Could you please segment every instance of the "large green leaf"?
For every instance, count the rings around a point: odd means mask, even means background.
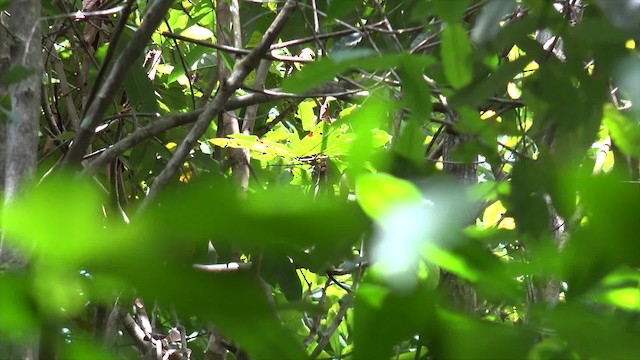
[[[432,105],[430,100],[431,96],[431,90],[428,86],[424,78],[425,72],[424,62],[417,58],[413,57],[407,57],[402,62],[399,73],[403,86],[403,92],[404,98],[413,116],[416,120],[423,119],[429,119],[431,115]]]
[[[377,97],[372,97],[353,112],[340,120],[340,122],[349,124],[355,133],[355,139],[350,145],[349,154],[349,173],[356,176],[367,171],[367,166],[375,162],[380,166],[384,159],[374,159],[373,154],[390,141],[390,135],[384,130],[389,122],[389,115],[393,107],[391,103],[383,100]]]
[[[447,24],[442,34],[442,39],[441,52],[445,75],[453,87],[457,89],[461,88],[469,84],[472,80],[473,72],[471,57],[471,45],[466,31],[463,26],[457,23]]]
[[[463,15],[469,4],[469,0],[448,1],[446,0],[439,0],[431,2],[434,10],[441,19],[446,22],[451,23],[455,22],[460,20]]]
[[[422,204],[423,199],[421,193],[414,185],[407,181],[383,173],[360,176],[356,185],[356,196],[359,203],[367,215],[377,220],[381,220],[388,214],[398,208]]]
[[[497,92],[502,93],[506,91],[506,84],[510,81],[527,65],[530,60],[525,55],[512,62],[508,62],[501,66],[488,77],[476,84],[472,84],[458,93],[451,99],[451,103],[455,105],[465,105],[471,107],[480,106],[489,98]]]
[[[367,276],[359,288],[355,298],[353,339],[354,343],[353,359],[382,359],[392,357],[392,347],[403,339],[413,336],[418,333],[426,333],[439,327],[434,310],[434,301],[435,295],[423,287],[419,287],[407,293],[395,293],[379,283],[373,276]]]
[[[491,0],[488,4],[484,6],[481,15],[477,20],[472,32],[472,38],[475,43],[484,44],[494,39],[500,29],[502,18],[512,12],[516,5],[515,1],[509,0]]]
[[[125,85],[124,85],[128,99],[133,108],[146,113],[158,113],[158,108],[153,85],[142,67],[142,61],[137,61],[135,66],[132,67],[125,81]]]
[[[21,65],[14,65],[5,72],[2,76],[2,82],[5,85],[9,85],[20,82],[27,79],[34,74],[35,74],[35,70],[30,68],[25,67]]]
[[[61,267],[73,267],[96,258],[101,258],[107,254],[120,251],[126,243],[116,228],[110,228],[108,233],[104,226],[100,211],[101,199],[95,188],[83,181],[78,181],[63,177],[55,177],[46,180],[43,184],[30,191],[28,196],[7,206],[2,219],[4,233],[8,240],[15,246],[37,256],[44,256],[47,262],[56,264]],[[69,219],[73,219],[74,226],[65,226]]]
[[[302,286],[295,266],[288,257],[280,255],[265,253],[262,260],[261,267],[261,273],[264,279],[273,286],[279,285],[280,288],[288,301],[292,302],[302,300]]]

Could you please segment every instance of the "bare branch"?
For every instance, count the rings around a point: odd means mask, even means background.
[[[218,44],[207,41],[186,37],[181,35],[169,32],[163,32],[161,35],[171,38],[214,49],[232,54],[241,55],[248,55],[252,50],[238,48],[231,46]],[[270,53],[265,53],[261,56],[265,59],[287,62],[293,62],[300,63],[311,62],[314,60],[307,60],[296,57],[278,55],[274,55]],[[273,49],[281,48],[274,45]],[[351,30],[346,33],[352,32]]]

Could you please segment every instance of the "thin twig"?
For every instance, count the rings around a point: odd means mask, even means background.
[[[251,50],[244,49],[231,46],[218,44],[207,41],[195,39],[187,37],[177,34],[169,32],[162,32],[161,35],[171,38],[183,41],[229,53],[239,55],[247,55],[251,53]],[[265,53],[260,56],[266,59],[287,62],[293,62],[300,63],[311,62],[314,60],[306,60],[295,57],[286,56],[278,55],[274,55],[270,53]]]

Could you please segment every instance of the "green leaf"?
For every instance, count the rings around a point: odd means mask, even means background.
[[[635,55],[628,54],[623,59],[618,59],[614,73],[616,82],[620,87],[624,94],[634,106],[631,107],[631,112],[640,116],[640,111],[637,105],[640,104],[640,59]],[[640,17],[640,10],[635,12],[637,12]],[[636,42],[636,47],[640,46]]]
[[[508,62],[501,66],[487,78],[476,84],[473,84],[457,93],[450,101],[452,105],[457,106],[463,105],[470,107],[474,107],[482,105],[485,101],[497,92],[501,93],[505,91],[507,83],[513,79],[515,75],[519,73],[531,61],[525,55],[512,62]]]
[[[435,334],[446,332],[442,348],[442,357],[448,359],[492,359],[499,360],[526,359],[528,350],[534,344],[535,334],[525,327],[516,327],[509,323],[502,324],[482,320],[475,317],[467,316],[444,309],[439,311],[440,319],[439,326]]]
[[[205,41],[209,40],[213,40],[214,36],[213,32],[208,29],[198,25],[194,25],[187,28],[181,32],[181,35],[191,39],[201,40]]]
[[[105,360],[117,360],[119,357],[100,346],[94,343],[87,343],[79,341],[70,341],[70,344],[64,344],[67,345],[63,347],[63,357],[69,359],[82,359]]]
[[[460,20],[468,6],[470,0],[458,0],[454,1],[446,0],[438,0],[432,2],[435,11],[440,18],[444,21],[450,23]]]
[[[636,341],[638,334],[637,328],[628,328],[629,317],[623,314],[619,316],[610,312],[594,312],[593,308],[576,302],[564,304],[560,304],[549,318],[550,325],[554,327],[562,338],[566,339],[577,352],[589,354],[594,357],[617,359],[633,358],[640,354],[640,343]]]
[[[1,118],[7,117],[5,118],[9,120],[9,121],[15,124],[17,124],[21,122],[22,121],[22,117],[18,114],[1,106],[0,107],[0,114],[5,116],[0,117],[0,119],[5,120]]]
[[[327,15],[334,18],[340,18],[355,10],[362,1],[360,0],[340,0],[338,1],[333,1],[329,2],[329,5],[327,9]]]
[[[316,124],[317,118],[316,114],[314,110],[316,106],[315,101],[311,100],[305,100],[298,105],[298,110],[297,115],[300,119],[302,123],[302,126],[305,131],[309,131],[313,130]]]
[[[483,44],[492,41],[498,33],[500,29],[500,22],[503,18],[503,17],[512,12],[516,5],[516,2],[509,0],[492,0],[491,2],[484,6],[482,12],[475,25],[472,31],[472,35],[471,36],[474,43]]]
[[[422,203],[423,199],[420,191],[413,184],[408,181],[400,179],[384,173],[363,175],[358,179],[356,185],[356,197],[360,205],[367,215],[374,219],[378,220],[382,219],[385,215],[398,208]]]
[[[402,81],[404,99],[411,110],[411,113],[415,120],[422,119],[430,119],[432,108],[431,100],[431,91],[424,79],[425,70],[423,62],[416,58],[412,57],[407,57],[402,62],[399,73]]]
[[[414,120],[409,120],[401,130],[399,137],[394,145],[394,151],[399,155],[415,164],[420,164],[424,162],[424,150],[425,134],[423,133],[418,121]]]
[[[246,271],[242,272],[217,274],[198,271],[182,266],[143,266],[123,272],[144,299],[155,299],[174,306],[177,313],[185,317],[196,316],[200,319],[212,321],[221,332],[233,339],[255,359],[304,359],[304,354],[291,332],[284,328],[275,316],[275,311],[264,295],[264,288],[255,274]]]
[[[611,104],[606,104],[604,110],[604,115],[603,124],[607,127],[614,142],[625,154],[637,157],[640,156],[640,127],[638,123],[634,122],[618,110]]]
[[[348,125],[337,122],[331,125],[324,121],[316,125],[314,129],[301,139],[292,141],[289,147],[292,153],[297,157],[302,157],[320,154],[327,155],[344,155],[349,149],[350,144],[354,137],[353,133],[350,130]]]
[[[37,330],[39,323],[38,317],[34,308],[31,304],[30,292],[28,279],[24,277],[24,274],[17,274],[13,272],[8,272],[4,269],[0,269],[0,292],[2,299],[0,302],[0,332],[7,334],[14,334],[18,337],[25,337]]]
[[[5,72],[2,77],[2,82],[6,85],[17,83],[27,79],[34,74],[35,74],[35,70],[30,68],[25,67],[21,65],[14,65]]]
[[[368,71],[375,71],[389,69],[399,66],[406,57],[413,57],[424,68],[431,67],[434,63],[433,58],[427,56],[417,55],[399,54],[376,56],[371,56],[371,53],[367,51],[363,52],[350,50],[352,51],[343,51],[339,59],[326,58],[314,63],[308,64],[300,71],[285,79],[282,86],[283,90],[289,92],[302,93],[320,85],[335,78],[335,76],[352,68],[361,68]]]
[[[74,262],[82,261],[98,255],[102,256],[106,250],[113,250],[117,242],[105,242],[105,233],[100,215],[96,210],[100,208],[100,200],[95,190],[85,182],[63,179],[59,177],[50,179],[31,191],[29,197],[16,201],[9,205],[3,216],[3,228],[8,238],[16,246],[27,251],[46,255],[48,261],[67,266],[73,266]],[[74,220],[75,226],[69,227],[64,225],[71,216]]]
[[[50,15],[54,15],[61,14],[62,12],[59,6],[56,5],[56,3],[49,0],[43,0],[41,1],[42,7],[42,13],[45,14]],[[7,0],[8,3],[11,0]],[[1,3],[2,0],[0,0]],[[2,8],[1,5],[0,8]]]
[[[612,24],[624,30],[632,37],[638,38],[640,35],[640,11],[638,7],[638,2],[634,0],[621,0],[615,1],[599,0],[597,2],[599,6],[609,18]]]
[[[393,108],[392,104],[383,100],[377,96],[371,96],[365,103],[350,114],[340,120],[340,122],[348,123],[353,129],[355,133],[355,139],[350,145],[349,154],[350,174],[358,175],[367,171],[367,165],[372,162],[374,152],[390,142],[390,136],[386,131],[379,129],[386,127],[389,121],[389,115]]]
[[[354,308],[354,324],[352,333],[354,345],[353,360],[383,359],[392,358],[392,347],[405,339],[421,332],[426,328],[441,329],[437,322],[434,303],[435,295],[422,287],[406,293],[395,293],[379,283],[374,277],[367,273],[356,294]]]
[[[511,197],[513,216],[516,221],[519,230],[535,237],[548,233],[550,226],[550,219],[547,205],[543,197],[547,184],[550,178],[548,174],[549,169],[539,162],[534,162],[533,160],[521,159],[514,167],[512,181],[512,192]]]
[[[458,89],[467,85],[471,82],[473,74],[472,69],[471,54],[472,48],[466,31],[462,25],[454,23],[452,24],[447,24],[442,34],[441,53],[445,76],[454,88]]]
[[[248,135],[237,133],[229,135],[229,138],[221,138],[209,139],[208,141],[216,146],[247,149],[263,154],[263,155],[280,156],[291,158],[296,156],[290,151],[288,147],[282,144],[260,140],[256,135]]]
[[[273,286],[278,285],[289,302],[302,300],[302,286],[295,266],[287,256],[264,253],[261,265],[261,274],[265,280]]]
[[[136,61],[136,65],[132,67],[125,81],[125,90],[130,103],[134,109],[148,113],[158,113],[158,107],[155,95],[153,84],[142,67],[142,61]]]

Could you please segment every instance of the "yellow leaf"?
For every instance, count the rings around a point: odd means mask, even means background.
[[[636,48],[636,44],[634,40],[632,39],[628,40],[627,40],[625,44],[625,48],[632,50]]]
[[[182,32],[181,35],[192,39],[201,40],[213,40],[213,32],[206,28],[197,25],[193,25]]]
[[[506,210],[500,201],[496,201],[485,209],[483,216],[483,222],[486,227],[490,227],[495,226],[502,217]]]
[[[518,99],[521,97],[522,93],[521,89],[513,82],[509,82],[507,86],[507,92],[512,99]]]
[[[510,62],[512,62],[516,60],[521,56],[521,52],[519,48],[517,46],[513,46],[509,52],[507,56]]]
[[[208,141],[216,146],[246,149],[264,154],[275,156],[281,156],[289,158],[293,158],[295,157],[285,145],[266,141],[258,139],[255,135],[231,134],[228,138],[219,138],[209,139]]]

